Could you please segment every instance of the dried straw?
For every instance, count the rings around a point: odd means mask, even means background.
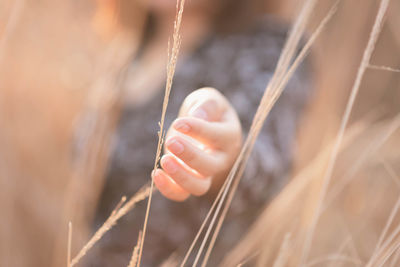
[[[317,205],[316,212],[314,213],[309,231],[305,241],[301,261],[301,265],[304,265],[308,258],[316,226],[320,217],[324,199],[329,186],[333,171],[343,138],[346,127],[347,127],[353,106],[366,70],[369,65],[371,57],[382,28],[384,20],[384,16],[391,0],[382,0],[378,12],[368,43],[366,48],[353,86],[351,92],[339,130],[325,174],[323,180],[322,187]]]
[[[234,185],[229,195],[217,225],[203,261],[202,266],[206,265],[216,239],[240,179],[257,137],[264,122],[269,112],[276,101],[279,97],[288,81],[298,66],[307,54],[312,44],[315,40],[326,24],[335,12],[335,7],[328,15],[317,30],[311,37],[306,45],[290,67],[289,66],[294,56],[300,40],[304,32],[307,20],[315,4],[315,1],[307,1],[302,10],[297,21],[294,26],[283,51],[273,78],[267,88],[254,118],[253,123],[248,136],[242,150],[237,159],[226,181],[220,191],[214,203],[188,251],[181,266],[185,264],[193,248],[205,226],[205,225],[214,209],[216,207],[214,214],[196,257],[193,265],[196,266],[198,262],[215,222],[227,194],[233,181]],[[218,206],[215,205],[218,201]]]
[[[167,73],[167,77],[165,89],[165,92],[162,109],[161,119],[159,123],[160,129],[158,133],[158,142],[156,155],[154,163],[153,173],[155,172],[158,166],[159,161],[162,150],[162,146],[164,139],[164,122],[170,94],[178,56],[181,45],[181,40],[180,31],[182,20],[183,11],[184,11],[185,0],[177,0],[176,9],[176,15],[174,23],[174,29],[172,39],[172,48],[170,48],[170,43],[168,43],[168,52]],[[151,180],[150,191],[145,217],[143,229],[143,236],[140,243],[140,247],[138,259],[138,266],[140,266],[143,249],[149,216],[152,198],[152,194],[154,186],[154,180],[152,175]]]
[[[100,228],[96,232],[88,242],[79,252],[73,259],[71,263],[71,267],[75,265],[80,261],[82,257],[86,255],[89,250],[103,237],[105,233],[109,231],[116,223],[119,219],[125,215],[131,210],[132,210],[137,203],[143,200],[150,195],[150,187],[146,186],[138,192],[127,202],[123,206],[118,209],[119,205],[120,207],[124,201],[124,196],[118,204],[116,208],[113,210],[111,214]]]
[[[385,66],[373,65],[369,64],[368,67],[370,69],[378,70],[387,71],[391,72],[400,73],[400,69],[396,69],[391,67]]]
[[[312,45],[323,30],[327,24],[336,12],[339,1],[337,1],[312,35],[295,60],[292,65],[284,76],[282,81],[279,85],[277,90],[281,93],[289,80],[299,65],[304,59],[307,55]],[[223,211],[222,212],[210,243],[205,256],[202,266],[205,266],[211,253],[217,237],[224,220],[228,211],[230,205],[232,201],[240,181],[240,177],[241,177],[244,171],[245,165],[250,155],[252,148],[248,153],[245,162],[241,165],[239,170],[236,176],[232,189],[229,195]],[[266,116],[272,108],[273,103],[266,112]],[[259,126],[261,130],[263,121]],[[266,117],[265,115],[264,121]]]
[[[128,265],[128,267],[135,267],[138,261],[139,246],[141,241],[142,233],[140,230],[138,237],[137,243],[134,248],[133,251],[130,261]]]
[[[73,223],[69,222],[68,229],[68,238],[67,255],[67,267],[71,267],[71,254],[72,238],[72,224]]]
[[[21,15],[25,5],[25,0],[15,0],[11,12],[5,26],[4,30],[0,39],[0,62],[1,62],[5,53],[5,49],[7,42],[11,36],[12,33],[15,29],[19,21],[19,19]]]

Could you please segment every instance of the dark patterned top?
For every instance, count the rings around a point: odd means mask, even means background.
[[[214,87],[221,91],[233,105],[240,117],[244,133],[246,134],[265,88],[272,75],[285,40],[287,29],[270,18],[264,18],[261,22],[244,32],[225,35],[212,35],[196,50],[178,65],[167,113],[166,126],[168,127],[177,114],[180,106],[186,96],[194,90],[203,87]],[[262,208],[287,182],[299,118],[310,92],[309,69],[303,64],[293,77],[269,116],[256,144],[213,253],[210,266],[220,259],[235,244],[258,215]],[[146,104],[132,108],[127,107],[124,111],[116,134],[115,145],[105,187],[96,217],[95,229],[102,224],[122,195],[132,195],[148,182],[153,165],[156,146],[160,109],[153,107],[162,107],[163,89],[157,94],[151,101],[151,105]],[[175,203],[156,193],[153,198],[143,257],[142,266],[157,266],[174,252],[184,253],[188,248],[211,205],[210,199],[192,197],[183,203]],[[146,202],[144,201],[118,223],[99,243],[89,257],[89,266],[126,266],[136,242],[139,230],[142,228]]]

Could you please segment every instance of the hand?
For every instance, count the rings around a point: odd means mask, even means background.
[[[161,159],[161,169],[157,169],[153,174],[155,185],[164,196],[174,201],[184,201],[191,195],[200,196],[205,194],[213,187],[217,187],[222,184],[234,162],[241,146],[242,140],[242,131],[239,119],[235,111],[224,96],[215,89],[206,88],[195,91],[186,97],[181,107],[178,118],[174,121],[168,132],[165,144],[165,153]]]

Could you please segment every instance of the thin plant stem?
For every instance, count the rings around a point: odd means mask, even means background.
[[[333,16],[337,10],[337,6],[340,1],[337,1],[312,35],[307,42],[287,72],[283,75],[282,80],[278,86],[276,90],[277,94],[271,99],[277,99],[296,69],[304,59],[308,53],[312,45],[325,27],[326,25]],[[202,267],[205,267],[207,263],[220,230],[227,213],[230,205],[232,201],[240,180],[240,178],[243,174],[246,163],[251,153],[247,153],[249,154],[242,160],[244,161],[236,175],[235,181],[224,208],[222,212],[210,243],[203,261]],[[257,128],[261,129],[264,119],[265,121],[266,115],[261,122]],[[266,111],[267,115],[272,107],[273,102],[270,109]],[[249,151],[250,152],[254,144],[254,140],[253,143]],[[254,139],[258,136],[257,132]]]
[[[71,267],[71,254],[72,238],[72,224],[73,223],[69,222],[68,229],[68,237],[67,254],[67,267]]]
[[[312,219],[310,229],[306,237],[300,262],[300,266],[304,265],[308,258],[316,226],[320,217],[324,199],[327,192],[338,155],[343,138],[345,130],[348,124],[351,113],[363,78],[366,70],[369,65],[370,60],[383,25],[384,19],[390,0],[382,0],[379,8],[373,28],[359,68],[344,114],[329,161],[328,162],[328,166],[322,181],[322,188],[316,210]]]
[[[181,44],[181,40],[180,31],[185,2],[185,0],[177,0],[176,9],[176,17],[174,23],[174,30],[172,38],[173,39],[171,51],[168,47],[168,54],[169,54],[167,66],[167,77],[165,89],[165,92],[162,109],[161,119],[159,123],[160,129],[158,133],[158,142],[156,155],[154,163],[153,174],[156,170],[159,162],[163,144],[164,138],[164,123],[170,94],[178,56]],[[152,198],[152,194],[154,186],[154,180],[153,175],[151,175],[150,192],[148,200],[142,233],[143,233],[139,247],[138,262],[137,266],[140,267],[146,233],[148,222]]]
[[[400,69],[396,69],[391,67],[385,66],[373,65],[369,64],[368,68],[375,70],[387,71],[391,72],[400,73]]]

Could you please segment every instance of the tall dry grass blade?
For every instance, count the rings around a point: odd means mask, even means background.
[[[337,255],[342,255],[342,254],[346,247],[352,240],[353,238],[351,234],[342,242],[342,243],[339,248],[336,254]],[[337,265],[337,264],[338,263],[335,262],[331,263],[328,267],[338,266]]]
[[[386,251],[387,252],[382,255],[380,262],[379,262],[374,266],[378,267],[382,267],[393,254],[394,252],[400,248],[400,238],[398,238],[397,241],[392,244]],[[369,266],[371,265],[366,265]]]
[[[156,155],[154,165],[153,172],[156,171],[159,161],[162,150],[162,146],[164,137],[164,124],[166,112],[168,105],[169,97],[171,89],[177,61],[178,56],[181,44],[181,40],[180,31],[182,20],[183,11],[184,11],[185,0],[177,0],[176,9],[176,17],[174,22],[174,26],[172,46],[171,51],[168,47],[168,54],[169,54],[167,66],[167,77],[165,89],[165,92],[162,109],[161,119],[159,123],[160,128],[158,134],[158,142]],[[152,194],[154,186],[154,182],[153,175],[151,175],[151,179],[150,192],[145,215],[143,230],[143,236],[141,240],[140,245],[138,260],[138,266],[140,266],[143,249],[149,216],[152,198]]]
[[[283,237],[289,227],[288,223],[285,219],[293,216],[293,211],[301,209],[303,196],[312,183],[316,181],[320,176],[326,163],[333,144],[329,144],[321,150],[311,163],[306,166],[301,172],[297,174],[276,198],[267,206],[246,235],[242,239],[240,243],[225,256],[220,266],[235,266],[241,262],[256,250],[261,248],[269,252],[268,261],[262,262],[265,266],[272,265],[273,261],[276,257],[275,250],[276,245],[274,240]],[[341,152],[366,130],[368,123],[362,121],[347,129],[344,140],[344,144],[341,148]]]
[[[69,222],[68,229],[68,237],[67,254],[67,267],[71,267],[71,254],[72,238],[72,224],[73,223]]]
[[[248,152],[244,158],[242,163],[239,168],[239,171],[235,174],[234,183],[231,191],[228,196],[225,206],[222,212],[215,230],[212,237],[201,267],[205,267],[207,263],[220,230],[236,191],[242,175],[244,171],[246,164],[251,152],[252,148],[265,119],[275,102],[278,98],[289,80],[297,68],[307,55],[312,45],[330,20],[337,11],[337,7],[340,1],[336,1],[336,2],[322,21],[316,30],[311,36],[296,58],[293,63],[287,71],[282,77],[282,79],[276,89],[276,94],[273,95],[271,99],[272,103],[270,104],[267,103],[266,110],[264,111],[264,115],[257,126],[256,134],[253,136],[254,140]]]
[[[141,241],[142,234],[141,230],[138,235],[138,239],[136,244],[133,250],[133,252],[130,261],[128,265],[128,267],[135,267],[137,265],[138,261],[139,246]]]
[[[110,216],[114,216],[126,201],[126,196],[123,196],[120,201],[117,205],[112,212]]]
[[[285,235],[285,236],[281,246],[277,257],[274,263],[273,267],[285,267],[288,261],[290,246],[290,242],[291,234],[289,233]]]
[[[2,61],[5,53],[6,44],[17,25],[25,5],[25,0],[15,0],[10,14],[4,28],[3,33],[0,39],[0,62]]]
[[[286,59],[287,55],[293,54],[302,35],[304,31],[305,25],[303,20],[308,17],[309,8],[303,8],[303,16],[299,16],[298,20],[296,22],[285,46],[282,53],[277,65],[277,69],[275,73],[275,77],[281,76],[285,72],[281,69],[285,69],[290,62],[292,57]],[[228,176],[220,190],[198,232],[197,232],[196,236],[184,258],[184,259],[180,266],[182,267],[184,266],[194,247],[197,242],[200,235],[204,229],[206,224],[212,213],[217,203],[219,203],[220,199],[225,197],[226,193],[226,189],[230,187],[231,181]],[[244,157],[245,151],[250,142],[248,137],[236,161],[231,170],[231,173],[236,173],[239,165],[240,159]],[[253,123],[258,120],[260,107],[263,106],[260,104],[256,114],[253,120]],[[313,5],[313,1],[307,1],[307,5]],[[214,217],[210,224],[211,228],[215,220]],[[269,91],[267,87],[265,95]],[[296,45],[292,46],[294,42]]]
[[[387,127],[384,131],[382,135],[375,141],[370,144],[367,148],[348,171],[343,175],[343,179],[332,189],[329,197],[324,204],[321,212],[324,212],[330,205],[339,195],[342,191],[353,179],[355,174],[366,162],[378,149],[382,147],[382,146],[394,133],[396,131],[400,128],[400,115],[393,119],[393,120]]]
[[[62,220],[73,220],[75,229],[86,232],[74,238],[75,242],[81,244],[82,239],[82,235],[86,235],[87,225],[93,214],[94,206],[100,196],[102,186],[103,186],[107,163],[110,155],[112,137],[117,125],[119,113],[121,108],[120,102],[122,90],[122,85],[123,77],[126,72],[128,55],[132,52],[130,49],[123,49],[118,45],[118,39],[116,35],[114,42],[110,42],[104,54],[101,58],[96,66],[96,79],[92,84],[89,89],[83,113],[81,118],[83,123],[81,130],[78,134],[79,137],[76,148],[79,148],[73,163],[71,177],[67,184],[62,211]],[[57,234],[53,255],[53,266],[59,266],[61,257],[65,252],[65,248],[61,234]]]
[[[368,263],[366,266],[366,267],[370,267],[375,265],[374,264],[377,260],[380,257],[388,250],[393,242],[393,241],[400,232],[400,225],[398,225],[389,236],[379,250],[374,254],[373,254]]]
[[[145,186],[120,208],[118,209],[114,209],[111,214],[100,228],[96,232],[88,242],[78,253],[73,259],[71,263],[71,267],[77,264],[87,253],[104,235],[107,232],[115,225],[118,220],[126,214],[132,209],[134,208],[135,204],[149,196],[150,192],[150,186]],[[120,201],[116,207],[120,206]]]
[[[241,267],[245,265],[246,263],[251,262],[249,261],[253,259],[261,252],[259,251],[255,251],[254,253],[245,259],[235,267]]]
[[[301,265],[304,265],[308,258],[310,251],[314,233],[321,213],[323,203],[332,175],[344,134],[346,128],[348,123],[355,100],[358,94],[359,89],[366,70],[369,65],[371,57],[382,28],[386,11],[391,0],[382,0],[380,4],[379,8],[373,28],[371,32],[367,46],[364,52],[362,60],[353,86],[351,92],[338,133],[335,144],[333,148],[326,172],[323,178],[323,182],[321,191],[317,205],[316,211],[312,219],[311,226],[305,241],[303,251],[301,258]]]
[[[392,259],[390,265],[390,267],[393,267],[398,266],[398,262],[400,258],[400,251],[399,248],[396,252],[395,256]]]
[[[389,229],[389,228],[392,224],[394,219],[400,208],[400,196],[392,209],[392,210],[387,221],[383,230],[381,234],[374,250],[373,255],[376,253],[381,246],[382,243]],[[388,171],[390,175],[390,176],[394,176],[393,178],[397,181],[399,177],[395,174],[389,165],[385,162],[384,161],[384,165]]]
[[[391,72],[400,73],[400,69],[396,69],[391,67],[385,66],[373,65],[369,64],[368,68],[376,70],[388,71]]]
[[[390,178],[391,177],[393,180],[395,184],[396,182],[396,184],[400,189],[400,178],[395,172],[392,166],[389,164],[384,160],[382,160],[382,163],[386,171],[388,172]]]
[[[250,129],[249,134],[241,151],[227,178],[226,186],[221,188],[222,194],[214,214],[201,245],[194,262],[194,266],[196,266],[199,260],[206,243],[215,223],[217,217],[225,200],[227,194],[237,173],[245,159],[249,157],[253,146],[265,119],[273,105],[275,103],[281,92],[277,88],[289,65],[293,58],[301,37],[303,34],[307,20],[316,2],[315,0],[307,0],[295,24],[294,29],[291,33],[285,46],[273,77],[266,90],[260,104],[254,117],[252,125]]]
[[[393,221],[395,216],[400,208],[400,196],[398,200],[396,203],[393,208],[383,231],[379,238],[378,242],[372,255],[369,261],[367,266],[372,266],[372,265],[376,260],[387,248],[393,240],[400,232],[400,225],[395,228],[395,229],[387,239],[383,245],[382,244],[383,240],[386,235],[389,228]]]
[[[352,263],[352,265],[359,266],[363,265],[362,264],[362,261],[343,255],[339,255],[335,254],[333,255],[329,255],[324,257],[318,258],[305,265],[306,267],[321,266],[322,263],[331,262],[337,263],[338,262],[343,262]]]

